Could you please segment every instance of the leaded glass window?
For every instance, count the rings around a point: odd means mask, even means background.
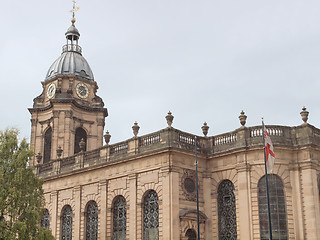
[[[85,143],[87,142],[87,134],[85,130],[82,128],[80,127],[76,129],[75,134],[75,139],[74,152],[75,154],[81,151],[79,143],[81,143],[82,138]],[[85,144],[84,149],[85,147],[84,151],[86,151],[86,146],[87,144]]]
[[[237,239],[237,233],[236,210],[236,202],[234,192],[234,187],[233,183],[229,180],[225,180],[220,183],[220,184],[218,188],[218,221],[219,235],[219,239],[224,240],[233,240]]]
[[[188,239],[189,240],[196,240],[197,236],[196,232],[192,229],[188,229],[185,235]]]
[[[45,133],[44,138],[44,150],[43,159],[43,163],[49,162],[51,157],[51,150],[52,134],[52,129],[50,126]]]
[[[66,205],[63,209],[62,211],[61,222],[61,235],[62,240],[71,240],[72,238],[72,209],[70,205]]]
[[[91,201],[87,204],[86,217],[86,240],[97,240],[98,234],[98,207],[95,201]]]
[[[284,192],[284,187],[282,181],[280,177],[274,174],[268,174],[268,184],[270,204],[272,234],[274,240],[288,240],[287,225],[287,219],[285,199]],[[258,201],[259,209],[260,231],[260,239],[265,240],[269,239],[269,231],[268,208],[267,202],[266,183],[266,177],[264,176],[258,181]]]
[[[150,190],[144,198],[143,207],[143,237],[144,240],[158,240],[159,238],[159,213],[158,198],[157,194],[154,190]]]
[[[40,224],[42,228],[49,229],[50,227],[49,213],[48,209],[44,209],[46,210],[43,212],[42,220],[41,218],[41,224]]]
[[[126,201],[124,197],[123,196],[119,196],[115,198],[113,206],[113,240],[125,240],[126,238]]]

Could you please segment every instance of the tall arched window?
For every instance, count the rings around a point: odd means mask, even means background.
[[[74,152],[75,154],[81,151],[79,143],[80,143],[83,138],[83,141],[86,143],[87,143],[87,133],[86,132],[83,128],[80,127],[76,129],[75,134],[75,139]],[[85,152],[86,150],[86,148],[87,144],[86,145],[85,143],[84,150]]]
[[[117,196],[114,201],[113,206],[113,240],[125,240],[126,238],[126,201],[124,197],[122,196]]]
[[[49,217],[50,218],[48,209],[45,209],[43,213],[43,214],[40,225],[42,228],[49,229],[50,227],[50,221]]]
[[[285,199],[284,192],[284,186],[280,177],[274,174],[268,174],[268,184],[270,204],[271,220],[272,232],[272,236],[274,240],[284,240],[288,239],[287,226],[287,219]],[[269,232],[268,211],[266,187],[266,179],[264,175],[258,182],[258,202],[259,208],[260,230],[260,240],[269,239]]]
[[[95,201],[91,201],[87,204],[86,213],[86,240],[97,240],[98,234],[98,207]]]
[[[62,211],[61,220],[61,239],[66,240],[72,240],[72,209],[70,205],[65,205]]]
[[[234,192],[234,187],[233,183],[229,180],[225,180],[220,183],[220,184],[218,188],[218,221],[219,235],[219,239],[224,239],[233,240],[237,239],[237,233],[236,210],[236,202]]]
[[[44,138],[44,150],[43,159],[43,163],[49,162],[51,158],[51,151],[52,135],[52,129],[50,126],[45,133]]]
[[[143,202],[143,239],[146,240],[158,240],[159,238],[159,213],[158,198],[157,194],[154,190],[150,190],[146,195]]]
[[[196,232],[192,229],[188,229],[185,235],[188,239],[189,240],[196,240],[197,236]]]

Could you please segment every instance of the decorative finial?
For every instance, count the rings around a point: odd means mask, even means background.
[[[301,116],[303,121],[304,121],[304,124],[308,124],[307,123],[309,112],[307,111],[305,106],[303,106],[302,111],[300,113]]]
[[[238,117],[242,126],[245,126],[247,117],[245,114],[246,113],[242,110],[239,117]]]
[[[132,127],[134,136],[137,137],[140,127],[136,121]]]
[[[108,130],[107,130],[104,136],[104,138],[107,146],[109,144],[111,136]]]
[[[72,18],[71,21],[73,26],[76,21],[75,16],[75,11],[76,13],[79,9],[80,8],[75,6],[76,2],[75,0],[71,1],[73,2],[73,9],[69,12],[72,12]]]
[[[171,126],[173,122],[174,117],[170,111],[169,111],[166,117],[165,117],[167,121],[168,127],[170,128],[173,126]]]
[[[204,122],[202,127],[201,128],[203,133],[206,138],[207,136],[209,127],[206,122]]]

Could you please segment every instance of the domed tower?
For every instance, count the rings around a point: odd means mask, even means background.
[[[79,152],[80,148],[79,144],[82,139],[85,143],[85,150],[90,150],[98,148],[103,145],[103,130],[105,122],[105,118],[108,114],[107,110],[104,106],[103,100],[96,94],[98,86],[94,79],[92,71],[87,61],[82,55],[82,50],[78,43],[80,34],[75,25],[75,17],[71,19],[72,24],[65,34],[66,38],[67,44],[63,46],[61,56],[53,63],[49,69],[45,79],[42,83],[43,91],[40,96],[36,97],[34,100],[33,108],[29,108],[31,115],[31,146],[36,154],[40,154],[42,157],[40,163],[45,163],[57,158],[57,150],[60,146],[63,151],[61,157],[66,157]],[[35,157],[30,164],[36,165]]]

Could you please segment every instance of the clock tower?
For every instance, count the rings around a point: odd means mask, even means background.
[[[62,48],[62,53],[58,59],[52,64],[48,71],[45,79],[42,83],[43,90],[41,94],[34,99],[33,107],[28,109],[31,114],[31,146],[36,154],[41,155],[41,159],[40,163],[45,163],[57,158],[57,149],[62,149],[62,157],[66,157],[80,152],[80,148],[79,144],[82,138],[85,143],[84,148],[86,151],[96,149],[103,145],[103,131],[105,123],[105,118],[108,114],[107,110],[104,106],[103,100],[97,94],[98,85],[94,80],[92,71],[87,61],[82,55],[82,49],[78,44],[80,34],[78,30],[75,26],[75,17],[71,19],[72,24],[65,34],[67,43]],[[36,156],[29,164],[36,165]]]

